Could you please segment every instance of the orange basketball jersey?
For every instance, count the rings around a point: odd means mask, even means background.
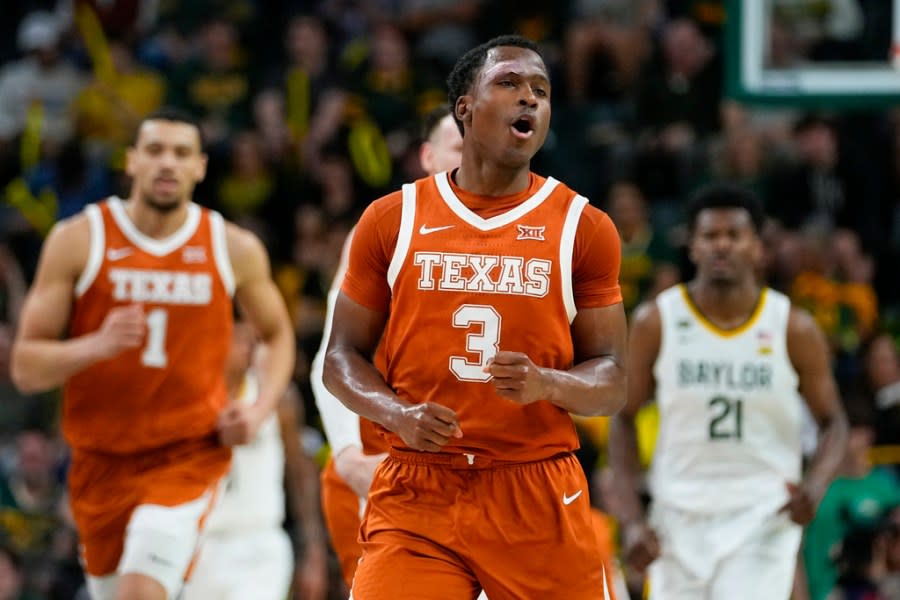
[[[445,450],[513,461],[538,460],[577,448],[578,439],[567,412],[544,400],[523,407],[496,394],[483,367],[499,349],[524,352],[539,366],[565,370],[574,364],[570,325],[576,311],[572,280],[572,259],[576,230],[588,201],[554,179],[536,179],[535,193],[515,207],[489,218],[482,218],[459,200],[446,173],[403,186],[399,231],[387,274],[390,293],[389,319],[382,342],[385,362],[378,365],[389,386],[404,400],[413,403],[432,401],[455,409],[464,437],[452,440]],[[398,435],[386,433],[394,447],[405,446]],[[344,290],[355,298],[352,281]]]
[[[217,418],[227,399],[223,370],[232,335],[232,299],[234,279],[226,247],[224,219],[218,214],[191,203],[184,226],[166,239],[152,239],[142,234],[128,218],[123,202],[116,197],[85,208],[92,236],[88,263],[76,286],[76,295],[69,333],[72,338],[98,330],[111,308],[138,303],[143,305],[146,315],[146,334],[143,346],[95,364],[69,379],[64,389],[63,432],[69,444],[75,448],[118,454],[146,451],[181,441],[209,436],[214,432]]]

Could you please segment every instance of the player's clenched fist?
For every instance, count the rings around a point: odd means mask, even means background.
[[[146,330],[146,316],[142,305],[133,304],[126,306],[113,308],[107,314],[97,334],[96,340],[99,346],[99,354],[105,358],[111,358],[126,350],[140,347],[143,343]]]
[[[394,430],[403,440],[407,446],[413,449],[436,452],[441,450],[448,443],[452,437],[459,438],[463,435],[458,423],[455,412],[450,408],[431,402],[420,403],[403,408],[395,423]]]
[[[627,562],[630,567],[641,573],[660,555],[660,548],[659,541],[655,533],[646,523],[638,522],[624,526],[623,543],[623,552]]]
[[[527,354],[519,352],[500,351],[485,366],[484,371],[493,376],[492,383],[498,395],[521,404],[529,404],[548,397],[545,378],[543,369],[534,364]]]
[[[246,444],[254,440],[261,423],[256,411],[252,406],[237,404],[229,404],[219,415],[217,426],[220,442],[226,446]]]

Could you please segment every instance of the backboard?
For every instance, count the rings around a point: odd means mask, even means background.
[[[852,108],[900,106],[900,0],[728,0],[725,47],[727,96],[747,103],[818,108]]]

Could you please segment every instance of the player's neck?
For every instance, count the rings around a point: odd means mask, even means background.
[[[506,168],[488,161],[482,161],[472,157],[463,156],[461,167],[454,174],[454,181],[463,190],[470,193],[485,196],[507,196],[522,192],[527,189],[530,182],[530,172],[529,165],[515,168]]]
[[[741,325],[752,315],[759,301],[762,288],[754,279],[748,279],[729,285],[720,285],[698,278],[687,284],[688,289],[691,299],[707,318],[720,327],[729,328]]]
[[[169,211],[161,211],[138,199],[132,195],[125,204],[126,214],[137,229],[146,236],[157,239],[163,239],[175,233],[187,221],[189,203],[184,202],[179,206]]]

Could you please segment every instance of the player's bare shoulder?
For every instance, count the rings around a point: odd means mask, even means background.
[[[792,304],[790,308],[786,332],[788,353],[795,365],[805,362],[805,357],[812,353],[828,353],[828,347],[824,333],[812,315],[805,309]]]
[[[658,346],[661,335],[661,314],[657,302],[653,299],[640,303],[634,310],[629,320],[632,336],[637,335],[653,340],[654,338]]]
[[[50,231],[43,245],[41,257],[41,269],[45,271],[50,270],[55,274],[70,277],[73,281],[78,278],[87,265],[91,249],[91,240],[92,234],[90,222],[86,213],[82,212],[57,222]]]
[[[234,275],[236,288],[250,280],[262,277],[267,278],[270,274],[270,268],[268,254],[260,238],[253,232],[236,224],[225,220],[225,237],[228,254]]]

